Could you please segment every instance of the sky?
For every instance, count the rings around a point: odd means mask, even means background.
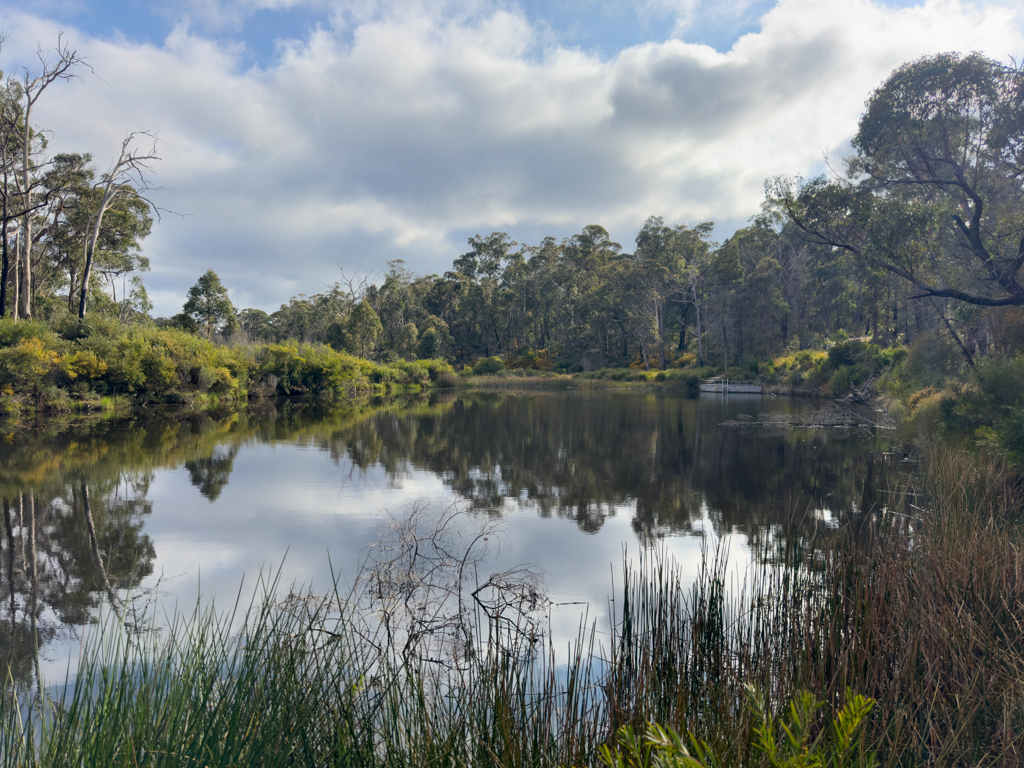
[[[866,98],[898,65],[933,52],[978,51],[1003,62],[1024,58],[1024,4],[1019,0],[717,0],[503,0],[0,0],[0,68],[7,74],[36,71],[61,34],[87,62],[73,81],[52,85],[38,104],[35,123],[49,131],[51,152],[91,152],[98,170],[106,170],[130,131],[150,131],[158,137],[152,199],[163,210],[143,248],[153,267],[145,279],[157,317],[179,312],[188,289],[207,268],[217,271],[236,305],[272,311],[293,297],[322,291],[345,275],[381,276],[393,258],[417,274],[442,273],[467,248],[467,237],[501,230],[523,245],[568,237],[590,224],[602,224],[627,252],[649,215],[677,225],[713,221],[720,241],[759,212],[765,179],[778,174],[811,176],[843,163]]]

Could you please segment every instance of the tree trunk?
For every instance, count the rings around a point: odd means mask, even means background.
[[[29,240],[23,240],[22,247],[22,261],[20,297],[21,305],[20,316],[26,320],[30,320],[32,315],[32,304],[31,300],[32,282],[31,263],[30,259],[31,253],[31,245]]]
[[[24,280],[21,286],[21,315],[26,319],[31,319],[32,311],[31,301],[32,293],[31,270],[31,249],[32,243],[31,184],[29,163],[31,134],[30,125],[31,100],[29,100],[25,113],[23,142],[22,173],[24,204],[24,224],[22,228],[22,252],[24,268]]]
[[[661,370],[665,370],[665,361],[666,357],[665,344],[665,327],[664,306],[663,302],[659,301],[656,306],[656,313],[659,337],[659,366]]]
[[[89,491],[86,483],[81,483],[82,500],[93,557],[105,591],[112,606],[116,609],[118,604],[116,595],[110,585],[108,577],[98,545],[98,540],[90,506]]]
[[[13,266],[13,278],[12,317],[16,322],[19,318],[20,306],[20,290],[21,280],[20,276],[21,252],[21,232],[19,231],[16,236],[15,243],[15,254]]]
[[[5,194],[3,202],[3,219],[0,225],[0,252],[2,255],[2,262],[0,262],[0,318],[6,317],[7,291],[7,286],[10,266],[8,236],[7,202]]]

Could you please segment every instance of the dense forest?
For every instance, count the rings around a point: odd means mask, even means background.
[[[1024,134],[1024,73],[978,55],[944,54],[905,64],[871,95],[854,140],[857,156],[846,160],[846,171],[808,180],[781,176],[767,181],[763,212],[719,244],[711,222],[670,224],[651,216],[626,248],[610,240],[607,230],[594,224],[568,237],[521,245],[500,232],[470,238],[468,248],[443,275],[414,276],[397,260],[377,279],[347,273],[326,292],[298,297],[271,313],[212,300],[224,286],[198,283],[184,312],[169,322],[207,335],[241,329],[251,340],[319,342],[371,359],[446,357],[459,364],[499,355],[512,367],[558,368],[573,371],[634,365],[649,369],[683,365],[743,365],[848,337],[866,337],[881,347],[938,332],[954,344],[968,366],[978,352],[1015,350],[1020,341],[1024,290],[1017,277],[1024,258],[1021,175]],[[15,318],[114,313],[123,321],[146,319],[150,306],[139,276],[149,268],[140,246],[153,225],[144,170],[153,153],[132,152],[133,135],[107,173],[97,174],[89,154],[47,156],[45,133],[31,123],[31,108],[81,61],[65,45],[37,77],[9,78],[0,92],[0,138],[3,274],[0,310]]]

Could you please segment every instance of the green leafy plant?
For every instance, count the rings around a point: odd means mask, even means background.
[[[791,701],[784,719],[774,717],[756,687],[748,685],[745,689],[750,712],[753,718],[752,745],[755,754],[773,768],[872,768],[876,765],[875,754],[865,749],[863,732],[874,703],[871,699],[847,691],[845,705],[836,713],[828,726],[821,726],[819,713],[824,704],[807,691],[800,691]],[[685,738],[670,727],[652,723],[642,736],[629,725],[619,729],[612,744],[603,745],[599,751],[600,762],[608,768],[718,768],[721,763],[714,751],[706,742],[689,733]]]
[[[874,702],[865,696],[846,691],[846,704],[833,717],[830,726],[816,728],[823,703],[807,691],[801,691],[793,699],[788,708],[788,716],[783,720],[772,715],[759,691],[748,685],[747,696],[756,723],[753,730],[753,746],[773,768],[872,768],[876,763],[874,754],[864,748],[863,731]]]

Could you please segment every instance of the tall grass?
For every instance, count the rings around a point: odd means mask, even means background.
[[[499,645],[478,641],[449,656],[404,655],[386,645],[354,608],[357,595],[295,596],[277,603],[270,588],[242,619],[201,611],[161,633],[138,638],[111,630],[89,646],[75,678],[64,693],[38,693],[28,708],[7,697],[0,713],[3,766],[285,766],[559,766],[595,764],[627,725],[640,734],[653,722],[694,736],[719,765],[762,765],[765,718],[810,695],[825,705],[808,711],[808,734],[822,733],[856,694],[874,699],[862,739],[882,765],[1018,765],[1024,750],[1024,559],[1020,547],[1021,489],[1000,461],[939,451],[891,510],[877,511],[840,530],[802,539],[776,532],[741,585],[728,583],[722,552],[708,551],[692,585],[670,561],[649,553],[626,571],[611,643],[602,647],[593,631],[582,631],[569,659],[558,662],[528,635]]]
[[[677,572],[663,563],[630,575],[609,686],[609,709],[616,725],[638,726],[649,720],[695,734],[727,764],[750,764],[752,726],[745,686],[757,687],[777,710],[804,690],[827,703],[817,727],[824,727],[854,692],[876,700],[866,734],[882,765],[1018,765],[1024,756],[1024,555],[1021,551],[1021,488],[1000,458],[979,459],[959,451],[937,450],[920,479],[919,494],[905,490],[894,510],[872,516],[824,540],[785,539],[763,553],[745,586],[728,590],[719,560],[705,558],[703,571],[687,593]]]

